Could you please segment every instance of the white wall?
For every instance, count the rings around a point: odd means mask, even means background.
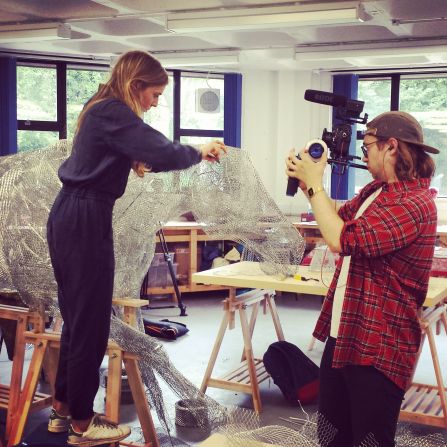
[[[287,180],[284,161],[290,149],[294,147],[299,150],[309,139],[320,138],[324,127],[330,127],[332,108],[304,101],[304,91],[310,88],[318,90],[332,91],[332,77],[328,73],[280,71],[262,71],[256,70],[243,72],[242,105],[242,129],[241,142],[242,148],[248,151],[268,191],[283,212],[292,215],[296,215],[307,210],[309,204],[300,191],[293,199],[285,195]]]

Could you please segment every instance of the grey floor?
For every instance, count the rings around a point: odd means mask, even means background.
[[[187,317],[180,317],[178,308],[150,310],[145,311],[145,317],[156,320],[166,318],[186,324],[190,332],[174,341],[160,340],[175,366],[195,385],[200,386],[223,314],[222,309],[223,292],[184,295],[183,300],[187,307]],[[276,299],[280,318],[286,339],[300,347],[315,363],[319,364],[323,348],[321,342],[316,342],[313,351],[307,351],[311,339],[311,335],[321,304],[321,297],[290,294],[284,294]],[[284,399],[280,391],[269,379],[261,384],[261,394],[263,409],[260,420],[262,425],[282,425],[292,428],[296,427],[280,418],[305,417],[301,409],[288,404]],[[239,362],[243,346],[240,325],[236,323],[236,328],[226,333],[213,374],[218,376],[233,369]],[[270,316],[261,313],[258,317],[253,339],[253,345],[256,357],[261,357],[271,343],[277,339]],[[253,409],[251,398],[248,394],[210,388],[206,393],[222,405]],[[429,349],[425,345],[414,381],[435,384],[435,379]],[[186,444],[195,445],[206,435],[193,430],[174,428],[171,434]],[[121,422],[135,427],[134,432],[138,432],[138,421],[133,404],[121,406]],[[30,415],[25,432],[30,433],[48,419],[49,408]],[[7,358],[3,348],[0,357],[1,383],[8,383],[12,363]],[[173,422],[175,419],[175,403],[178,399],[167,388],[164,399]],[[441,360],[447,359],[447,335],[443,333],[437,337],[437,346]],[[101,386],[95,402],[95,411],[104,412],[104,390]],[[444,436],[444,431],[428,427],[417,427],[425,434],[441,432]],[[169,304],[165,299],[152,301],[153,306]],[[303,409],[310,414],[315,411],[315,405],[309,405]],[[441,366],[445,372],[444,379],[447,383],[447,360]],[[30,359],[32,352],[29,348],[26,357]],[[40,386],[43,391],[48,389],[45,383]],[[161,424],[153,414],[156,426]],[[102,370],[106,370],[107,364],[103,363]]]

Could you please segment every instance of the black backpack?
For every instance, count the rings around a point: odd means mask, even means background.
[[[263,356],[263,360],[265,368],[272,378],[274,382],[280,389],[287,401],[296,404],[300,401],[304,405],[312,402],[317,398],[319,389],[319,367],[310,359],[295,345],[286,341],[279,341],[271,344]]]
[[[143,317],[143,323],[146,334],[155,337],[167,339],[172,340],[176,340],[176,338],[185,334],[190,330],[185,326],[187,325],[181,323],[172,321],[165,319],[158,321],[150,320]]]

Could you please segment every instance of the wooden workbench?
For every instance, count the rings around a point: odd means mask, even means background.
[[[203,291],[227,289],[225,286],[213,285],[208,285],[204,286],[199,284],[195,284],[192,280],[192,275],[197,272],[200,266],[199,253],[199,248],[200,244],[221,239],[216,239],[206,234],[203,225],[195,222],[167,222],[163,228],[166,242],[170,244],[170,248],[177,246],[185,248],[187,254],[181,262],[186,262],[187,277],[185,282],[179,284],[179,289],[181,293],[190,292],[198,292]],[[154,287],[149,285],[144,292],[148,295],[175,294],[173,286],[169,285],[165,287]],[[178,261],[174,257],[174,263]],[[159,242],[157,237],[156,243]]]
[[[237,288],[250,288],[325,296],[332,277],[332,273],[310,272],[307,266],[297,266],[297,273],[307,278],[313,278],[318,281],[303,281],[264,274],[257,262],[242,262],[207,271],[195,273],[192,278],[194,282],[226,286],[230,288],[230,295],[226,302],[224,309],[225,316],[220,328],[202,385],[202,392],[209,386],[248,392],[252,394],[255,408],[261,408],[258,388],[258,384],[255,379],[249,382],[249,391],[244,390],[236,383],[227,379],[213,379],[211,375],[226,327],[230,329],[231,313],[229,309],[233,309],[233,313],[238,300],[236,293]],[[426,299],[424,303],[425,310],[421,314],[420,322],[424,337],[427,336],[430,346],[437,382],[437,386],[431,386],[416,384],[408,391],[402,407],[401,419],[442,427],[447,427],[447,399],[444,389],[443,381],[433,335],[432,326],[442,320],[447,331],[447,321],[444,302],[447,298],[447,278],[431,277]],[[262,364],[252,354],[246,359],[249,369],[262,369]],[[247,341],[244,337],[244,346],[249,342],[249,350],[252,351],[251,338]],[[423,409],[426,413],[420,414],[420,402],[424,402]],[[254,401],[256,396],[260,402]],[[427,397],[431,400],[427,404]]]

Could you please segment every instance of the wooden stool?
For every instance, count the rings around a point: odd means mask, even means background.
[[[37,312],[31,312],[28,308],[5,305],[0,305],[0,318],[9,320],[13,320],[17,322],[14,354],[11,374],[10,385],[0,385],[0,408],[7,409],[7,414],[5,436],[7,438],[11,430],[13,418],[17,414],[20,396],[25,353],[25,342],[24,335],[29,325],[33,326],[40,329],[44,326],[43,317]],[[35,393],[32,400],[30,401],[29,410],[31,412],[37,411],[50,405],[52,400],[51,396],[43,393]]]
[[[403,421],[415,422],[428,425],[447,428],[447,398],[437,352],[433,330],[432,326],[436,326],[438,322],[442,322],[445,328],[447,328],[446,306],[442,304],[439,306],[426,308],[422,313],[420,319],[420,323],[422,331],[422,339],[416,363],[415,370],[417,365],[426,336],[427,336],[433,362],[437,385],[433,386],[424,384],[413,383],[406,393],[401,409],[399,419]]]
[[[159,447],[159,443],[148,404],[138,364],[138,356],[122,350],[115,342],[109,341],[106,353],[109,357],[108,376],[106,395],[106,415],[111,421],[119,422],[119,413],[121,390],[122,364],[124,364],[133,398],[145,441],[143,447]],[[60,347],[60,333],[44,332],[44,327],[40,327],[32,331],[25,331],[20,342],[24,347],[24,343],[34,343],[34,350],[23,388],[21,392],[14,412],[11,416],[11,428],[8,433],[8,447],[12,447],[21,441],[28,416],[35,398],[37,384],[46,353],[52,351],[58,354]],[[114,304],[124,304],[124,314],[127,321],[136,322],[136,309],[149,303],[143,300],[113,300]],[[21,383],[21,377],[16,379],[15,389],[20,391]],[[118,445],[127,446],[137,446],[137,444],[123,441]],[[45,402],[47,406],[51,405],[51,398]],[[54,380],[53,376],[50,381]]]
[[[264,368],[263,361],[254,357],[252,345],[252,338],[260,302],[264,303],[264,314],[268,306],[273,322],[278,340],[284,340],[284,336],[277,312],[274,297],[274,291],[258,289],[236,296],[236,288],[230,288],[230,297],[224,300],[224,314],[200,389],[205,394],[207,387],[219,388],[247,393],[252,395],[254,408],[257,413],[262,412],[262,405],[260,397],[259,384],[270,377]],[[244,345],[240,367],[221,378],[212,378],[211,375],[227,328],[231,330],[235,327],[234,320],[236,311],[239,311]],[[247,320],[246,310],[247,306],[253,306],[250,321]]]

